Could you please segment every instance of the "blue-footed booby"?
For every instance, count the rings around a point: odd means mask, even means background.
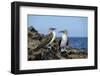
[[[47,36],[43,38],[41,42],[34,50],[34,51],[38,51],[40,49],[45,46],[49,46],[47,47],[51,48],[51,44],[55,39],[56,38],[56,34],[55,30],[57,29],[53,28],[49,28],[49,33],[50,34],[46,35]]]
[[[67,51],[66,48],[66,47],[68,44],[68,34],[67,30],[63,30],[65,31],[60,31],[61,34],[62,32],[62,37],[60,43],[60,48],[61,52]]]
[[[56,36],[55,28],[49,28],[49,34],[52,33],[52,38],[48,44],[46,45],[49,45],[55,40]]]

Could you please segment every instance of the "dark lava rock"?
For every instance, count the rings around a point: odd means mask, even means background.
[[[68,45],[66,46],[67,52],[65,51],[66,52],[61,52],[59,46],[59,42],[61,38],[56,38],[52,44],[52,48],[50,49],[52,49],[50,52],[47,46],[42,47],[40,50],[36,51],[33,50],[40,44],[42,39],[47,36],[43,34],[40,34],[33,26],[29,26],[31,27],[28,27],[28,59],[29,61],[36,60],[46,60],[61,59],[74,59],[83,58],[87,58],[87,52],[83,52],[87,49],[78,49],[72,48]]]

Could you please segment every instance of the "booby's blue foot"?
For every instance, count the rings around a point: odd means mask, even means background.
[[[51,45],[48,45],[48,51],[50,52],[52,49]]]
[[[66,51],[62,48],[61,51],[62,52]]]

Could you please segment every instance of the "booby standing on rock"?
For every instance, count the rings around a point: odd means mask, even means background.
[[[54,31],[57,29],[53,28],[49,28],[49,35],[51,33],[52,34],[52,38],[48,44],[46,46],[48,47],[48,51],[51,52],[53,46],[51,45],[54,40],[55,40],[56,36],[56,32]]]
[[[53,28],[49,28],[49,34],[47,36],[43,38],[41,42],[34,50],[35,51],[37,51],[41,49],[42,47],[47,46],[50,48],[51,48],[51,43],[55,40],[56,36],[56,32],[54,31],[57,29]]]
[[[53,28],[49,28],[49,34],[52,33],[52,38],[48,44],[46,45],[51,45],[51,43],[55,40],[56,36],[56,32],[54,31],[57,29]]]
[[[65,31],[60,31],[61,34],[62,32],[62,38],[60,44],[60,48],[61,52],[62,52],[66,51],[67,53],[66,47],[68,44],[68,34],[67,30],[63,30]]]

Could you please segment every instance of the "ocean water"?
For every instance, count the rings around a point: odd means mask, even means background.
[[[86,37],[69,37],[68,40],[69,40],[69,44],[72,48],[83,49],[87,49],[88,47],[88,38]]]

